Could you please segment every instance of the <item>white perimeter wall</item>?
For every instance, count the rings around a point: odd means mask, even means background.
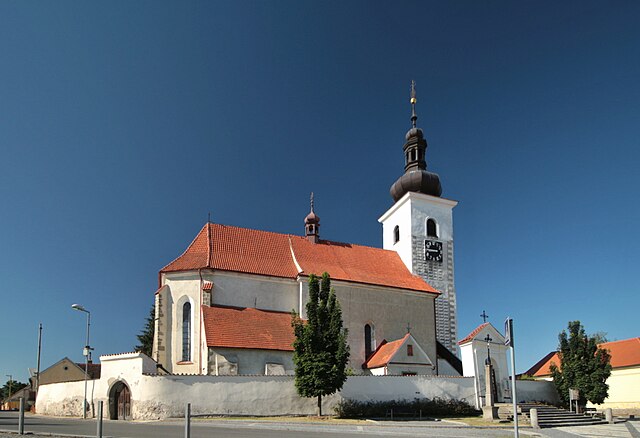
[[[516,380],[516,395],[519,402],[525,401],[526,402],[532,402],[536,401],[545,402],[551,404],[555,404],[559,403],[559,398],[554,384],[552,381],[540,380]]]
[[[243,415],[306,415],[316,413],[316,400],[299,397],[295,389],[293,376],[227,376],[181,375],[162,376],[143,374],[150,372],[151,359],[139,353],[102,358],[103,366],[101,379],[90,382],[88,394],[96,406],[98,401],[104,401],[105,418],[109,418],[108,405],[108,392],[118,380],[125,382],[131,390],[132,410],[133,419],[160,419],[183,416],[186,403],[192,403],[192,414]],[[364,401],[424,398],[464,399],[474,406],[475,398],[473,378],[428,376],[350,376],[339,394],[324,398],[323,411],[332,414],[332,408],[342,398]],[[84,385],[83,381],[41,385],[36,405],[36,412],[45,415],[68,416],[81,416]],[[551,382],[524,381],[518,387],[520,400],[526,399],[541,400]]]

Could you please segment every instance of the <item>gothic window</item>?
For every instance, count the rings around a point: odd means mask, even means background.
[[[371,354],[374,349],[372,348],[373,344],[372,333],[372,327],[370,324],[366,324],[364,328],[365,346],[365,360],[367,360]]]
[[[191,305],[188,301],[183,305],[182,312],[182,361],[191,361]]]
[[[426,223],[426,226],[427,236],[432,237],[438,237],[437,232],[437,227],[435,219],[429,218]]]
[[[394,244],[398,242],[400,239],[400,232],[399,227],[397,224],[394,229]]]

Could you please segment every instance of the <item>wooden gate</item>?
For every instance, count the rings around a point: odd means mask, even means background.
[[[118,392],[117,397],[117,418],[119,419],[126,420],[131,418],[131,395],[128,386],[122,384],[122,389]]]

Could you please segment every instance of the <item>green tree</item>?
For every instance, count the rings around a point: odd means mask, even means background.
[[[293,360],[295,365],[295,385],[300,396],[307,397],[317,397],[318,409],[318,415],[322,415],[322,396],[330,395],[341,389],[347,377],[347,370],[346,366],[349,358],[349,348],[347,344],[347,330],[343,328],[341,308],[334,291],[331,287],[329,274],[325,272],[319,285],[317,275],[311,274],[308,281],[309,293],[309,299],[306,306],[307,318],[306,323],[294,311],[292,315],[292,325],[295,335]]]
[[[0,388],[0,400],[3,400],[11,395],[16,393],[19,390],[27,386],[27,384],[10,379]]]
[[[558,354],[560,358],[560,364],[551,363],[552,376],[562,402],[565,406],[569,406],[569,389],[578,389],[580,393],[579,406],[585,406],[587,401],[596,404],[601,404],[608,395],[608,386],[605,382],[611,373],[610,356],[607,350],[598,348],[598,337],[586,335],[585,331],[580,321],[569,321],[567,331],[563,330],[559,335]]]
[[[136,336],[141,345],[134,346],[135,350],[143,353],[150,357],[152,356],[152,351],[154,335],[155,323],[155,306],[152,306],[151,308],[144,327],[140,334]]]

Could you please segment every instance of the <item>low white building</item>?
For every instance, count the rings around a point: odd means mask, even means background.
[[[463,339],[458,342],[460,349],[464,376],[473,376],[479,398],[484,399],[486,391],[485,372],[485,365],[489,356],[495,375],[496,388],[495,401],[500,402],[511,401],[511,394],[509,372],[507,364],[508,347],[504,345],[504,337],[492,324],[485,322],[479,326]],[[485,404],[480,400],[480,405]]]
[[[611,357],[612,372],[606,382],[609,387],[608,396],[603,403],[599,405],[587,404],[587,406],[600,410],[611,407],[616,413],[640,413],[640,336],[629,339],[599,344],[599,348],[608,350]],[[553,362],[560,369],[561,362],[557,352],[550,352],[527,371],[526,374],[538,380],[552,380],[550,367]]]

